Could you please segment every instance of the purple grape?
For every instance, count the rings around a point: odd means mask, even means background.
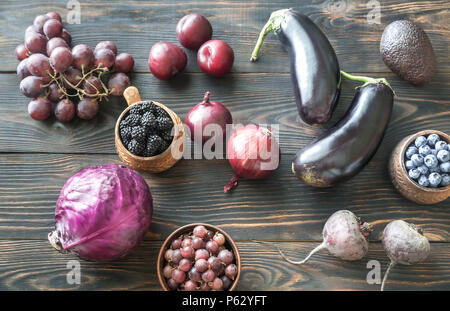
[[[51,102],[47,99],[41,96],[39,96],[30,102],[28,106],[28,112],[31,117],[35,120],[40,121],[47,119],[51,114],[52,108]]]
[[[133,69],[134,65],[134,60],[132,56],[126,53],[122,53],[118,55],[117,55],[115,59],[114,68],[116,72],[128,73],[129,72]]]
[[[196,251],[195,252],[195,260],[203,259],[207,260],[210,256],[208,251],[205,249],[200,249]]]
[[[178,287],[178,283],[176,282],[171,277],[167,282],[167,284],[169,288],[169,289],[174,290],[176,290]]]
[[[121,96],[126,88],[128,88],[131,84],[129,77],[126,74],[122,73],[116,73],[114,74],[113,74],[108,82],[108,88],[111,94],[117,96]]]
[[[50,39],[56,37],[60,37],[62,34],[62,30],[63,28],[61,22],[55,19],[50,19],[46,21],[43,27],[43,31],[46,36]]]
[[[201,273],[196,270],[195,266],[191,268],[191,271],[190,269],[188,276],[189,274],[189,279],[195,282],[200,282],[201,280]]]
[[[61,14],[59,14],[56,12],[49,12],[45,15],[51,19],[55,19],[59,21],[61,23],[62,23],[62,19],[60,15]]]
[[[171,261],[175,264],[178,264],[181,260],[183,257],[179,249],[175,250],[173,250],[172,257]]]
[[[231,279],[234,280],[234,279],[238,272],[237,266],[234,264],[229,264],[225,269],[225,275]]]
[[[67,99],[64,99],[59,101],[56,105],[55,110],[55,115],[57,119],[61,122],[66,123],[72,121],[75,116],[75,105],[72,101]]]
[[[195,252],[194,248],[190,246],[187,246],[181,249],[181,253],[184,258],[190,259],[194,258]]]
[[[205,248],[212,254],[217,255],[217,254],[219,250],[219,246],[217,242],[215,241],[208,241]]]
[[[85,120],[89,120],[95,117],[97,114],[99,110],[99,105],[98,103],[95,99],[85,98],[78,103],[76,112],[78,117]]]
[[[197,250],[198,249],[204,248],[205,246],[205,242],[202,240],[204,239],[198,238],[197,237],[193,239],[193,245],[192,243],[193,248]]]
[[[61,37],[70,45],[72,42],[72,37],[70,33],[71,32],[69,32],[64,28],[63,28]]]
[[[222,263],[217,257],[213,256],[209,258],[207,262],[208,262],[209,268],[215,272],[215,273],[219,273],[220,272],[222,267]]]
[[[24,44],[27,50],[32,53],[46,53],[46,51],[47,39],[42,35],[38,33],[29,31],[29,32],[25,34],[25,40]]]
[[[182,240],[180,239],[177,239],[173,240],[171,245],[172,249],[179,249],[181,246]]]
[[[39,15],[37,16],[36,16],[33,23],[34,29],[37,32],[41,34],[44,34],[43,30],[44,26],[44,25],[50,18],[49,16],[45,15]]]
[[[219,278],[217,277],[216,276],[212,282],[211,286],[213,290],[220,291],[224,290],[223,289],[223,281]]]
[[[165,260],[169,262],[173,261],[172,260],[173,252],[175,252],[171,249],[170,249],[166,250],[166,251],[164,255]]]
[[[114,52],[109,49],[107,49],[103,48],[105,49],[100,49],[95,51],[94,54],[94,65],[97,67],[103,68],[104,67],[108,67],[108,68],[113,66],[115,61],[115,57]]]
[[[222,276],[221,279],[223,283],[223,288],[224,290],[228,290],[231,286],[232,284],[232,280],[226,276]]]
[[[197,284],[191,280],[188,280],[184,285],[184,289],[187,291],[195,291],[197,288]]]
[[[172,279],[179,284],[184,282],[186,278],[186,273],[178,269],[174,269],[172,272]]]
[[[181,259],[178,265],[178,267],[181,271],[188,272],[192,267],[192,262],[188,259],[184,258],[182,259]]]
[[[18,77],[22,80],[27,77],[32,75],[31,74],[28,70],[27,67],[27,59],[24,59],[18,64],[17,69],[17,73]]]
[[[72,50],[73,60],[73,66],[78,69],[83,70],[88,70],[93,67],[94,61],[94,56],[93,52],[90,47],[85,44],[81,44],[74,46]]]
[[[221,233],[217,232],[213,238],[214,241],[220,246],[221,246],[225,244],[225,236]]]
[[[82,74],[81,71],[75,68],[71,67],[69,67],[64,74],[66,79],[74,86],[77,86],[79,82],[80,82],[82,78]],[[66,82],[65,81],[65,86],[70,89],[71,88],[73,88]]]
[[[194,228],[193,231],[194,236],[201,238],[205,238],[207,234],[207,230],[203,225],[199,225]]]
[[[102,93],[103,88],[101,83],[100,79],[94,76],[89,76],[83,83],[83,89],[86,93],[90,95],[94,95]]]
[[[98,50],[104,49],[108,49],[112,51],[114,55],[117,55],[118,49],[117,51],[117,47],[115,43],[111,41],[100,41],[96,46],[94,50],[94,52]]]
[[[53,83],[49,85],[48,90],[48,97],[51,102],[58,102],[62,99],[64,95],[56,83]]]
[[[52,52],[55,48],[60,47],[64,47],[69,48],[69,46],[65,40],[59,37],[56,37],[51,39],[47,42],[46,49],[47,55],[51,55]]]
[[[26,48],[24,44],[20,44],[16,47],[15,52],[16,58],[20,61],[24,60],[25,59],[30,55],[30,51]]]
[[[64,47],[58,47],[53,50],[51,55],[50,56],[50,65],[58,72],[64,72],[69,68],[72,63],[73,59],[71,51],[68,48]]]
[[[44,78],[44,80],[49,78],[48,73],[49,73],[53,74],[53,70],[50,65],[49,58],[43,54],[39,53],[30,56],[27,61],[27,68],[30,73],[35,76]]]
[[[26,76],[20,83],[20,89],[23,95],[27,97],[34,98],[40,95],[44,90],[43,85],[45,84],[44,80],[40,77],[32,76]]]

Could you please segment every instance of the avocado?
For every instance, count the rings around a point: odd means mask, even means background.
[[[410,21],[404,20],[399,20],[391,23],[384,29],[380,43],[380,53],[385,64],[395,73],[403,79],[415,85],[421,86],[430,82],[435,72],[435,57],[431,43],[426,33],[417,25]]]

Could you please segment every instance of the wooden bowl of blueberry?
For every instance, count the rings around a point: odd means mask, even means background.
[[[173,111],[162,104],[154,101],[142,101],[139,92],[135,87],[131,86],[126,89],[123,94],[128,104],[128,108],[124,110],[118,119],[115,128],[115,143],[118,154],[121,160],[129,167],[139,171],[154,173],[158,173],[166,170],[172,167],[182,157],[185,141],[185,137],[183,125],[181,119]]]
[[[450,195],[450,135],[436,130],[425,130],[409,136],[403,139],[396,147],[391,156],[389,168],[392,181],[397,190],[404,196],[410,200],[420,204],[433,204],[441,202],[447,199]]]

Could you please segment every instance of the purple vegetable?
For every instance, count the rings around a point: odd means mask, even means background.
[[[56,205],[55,216],[55,231],[49,233],[49,240],[53,247],[62,252],[72,252],[83,259],[94,261],[109,261],[125,257],[141,242],[150,225],[152,213],[152,197],[148,186],[144,179],[135,171],[124,166],[111,164],[89,167],[71,177],[66,183],[62,189]]]
[[[430,255],[430,244],[420,228],[413,224],[408,223],[402,220],[396,220],[389,223],[385,228],[383,232],[382,243],[387,254],[391,261],[384,276],[381,287],[381,291],[383,291],[387,277],[391,269],[398,263],[404,265],[411,265],[425,260]]]
[[[326,249],[334,256],[344,260],[358,260],[364,257],[368,250],[368,243],[367,239],[372,230],[370,224],[366,222],[363,222],[350,211],[346,210],[339,210],[329,217],[323,228],[323,242],[313,250],[310,253],[303,261],[293,261],[285,257],[285,256],[278,247],[278,249],[283,258],[289,262],[295,264],[303,264],[307,262],[311,256],[322,249]]]

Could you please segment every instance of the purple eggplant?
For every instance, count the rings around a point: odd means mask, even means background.
[[[343,76],[353,80],[366,82],[356,93],[350,107],[342,119],[333,127],[328,130],[297,153],[292,164],[293,173],[307,184],[316,187],[330,187],[347,180],[359,173],[375,154],[382,140],[392,112],[394,93],[386,80],[352,76],[343,72]]]
[[[331,117],[340,94],[340,70],[338,61],[334,50],[324,33],[320,29],[309,17],[291,9],[284,9],[273,12],[261,32],[250,60],[256,61],[265,36],[273,30],[289,55],[290,61],[290,69],[298,111],[302,120],[309,124],[322,124],[327,122]]]

